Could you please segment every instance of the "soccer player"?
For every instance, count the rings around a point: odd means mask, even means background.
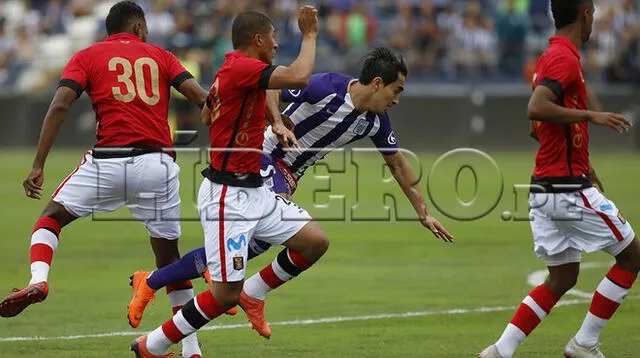
[[[599,348],[599,334],[621,303],[636,279],[640,266],[640,245],[631,227],[615,205],[593,185],[601,186],[590,164],[588,149],[588,123],[610,127],[619,132],[626,132],[630,125],[624,117],[618,114],[591,111],[587,109],[587,97],[578,48],[589,39],[592,29],[594,6],[592,0],[552,0],[551,4],[557,34],[549,40],[550,46],[538,60],[532,85],[533,91],[528,108],[528,115],[533,124],[531,134],[540,144],[535,163],[530,198],[530,224],[532,231],[536,256],[545,260],[550,273],[544,283],[532,290],[522,302],[499,339],[480,353],[479,358],[511,358],[516,349],[547,315],[558,301],[577,282],[582,251],[589,253],[602,250],[615,257],[616,262],[597,287],[588,312],[579,331],[564,347],[564,356],[571,358],[604,357]]]
[[[313,75],[308,86],[301,90],[288,90],[276,91],[273,106],[278,117],[278,97],[292,104],[283,112],[295,126],[294,133],[298,140],[298,148],[285,150],[272,129],[268,128],[265,132],[262,172],[267,176],[265,183],[276,193],[288,199],[296,190],[298,181],[309,167],[334,149],[369,137],[392,170],[394,176],[421,219],[421,223],[438,237],[450,242],[454,239],[447,231],[427,210],[416,176],[398,147],[387,112],[388,108],[398,103],[407,75],[407,69],[403,60],[387,48],[377,48],[366,56],[359,79],[336,73],[323,73]],[[143,271],[134,272],[134,294],[129,309],[129,316],[141,318],[144,309],[156,290],[170,283],[193,279],[202,275],[205,269],[206,257],[205,248],[199,248],[187,254],[177,262],[151,273]],[[298,274],[297,270],[280,264],[278,259],[245,282],[244,291],[248,296],[263,302],[267,293]],[[257,316],[248,315],[255,329],[263,336],[270,337],[270,330],[262,313]],[[249,242],[249,259],[266,251],[271,245],[267,242],[254,239]],[[278,255],[284,257],[287,252],[283,251]],[[273,272],[279,273],[274,280]]]
[[[32,304],[43,301],[49,295],[48,276],[53,255],[57,246],[61,229],[78,218],[87,216],[93,213],[110,212],[124,205],[147,228],[158,268],[179,260],[177,240],[180,235],[179,167],[174,162],[175,153],[162,149],[172,146],[167,118],[170,86],[175,87],[189,99],[201,106],[205,102],[207,94],[184,68],[173,54],[145,42],[148,33],[143,10],[132,1],[122,1],[112,6],[106,19],[107,38],[75,54],[66,66],[44,121],[32,171],[24,182],[25,193],[30,198],[41,199],[43,192],[45,162],[57,134],[71,106],[85,90],[92,100],[97,122],[95,147],[83,155],[82,162],[57,188],[34,226],[30,245],[31,279],[27,287],[12,294],[0,302],[0,317],[13,317]],[[178,309],[193,297],[191,282],[182,282],[166,287],[173,309]],[[183,343],[184,357],[201,357],[195,334]]]
[[[260,173],[260,161],[266,123],[266,89],[303,88],[308,84],[315,61],[317,30],[317,11],[312,7],[303,7],[299,15],[298,24],[303,38],[299,56],[289,67],[271,65],[277,46],[274,24],[266,15],[255,12],[240,13],[232,22],[232,43],[235,51],[227,54],[224,63],[215,76],[207,102],[202,111],[204,122],[209,123],[211,141],[210,166],[203,171],[204,178],[198,194],[198,207],[205,238],[206,260],[212,280],[211,289],[201,293],[187,304],[169,320],[149,334],[140,337],[132,342],[131,348],[138,358],[166,357],[169,348],[230,308],[239,304],[246,311],[256,310],[256,300],[244,294],[242,290],[246,267],[249,239],[255,237],[267,242],[286,246],[285,255],[281,255],[282,264],[299,272],[310,268],[328,249],[328,240],[325,234],[304,209],[280,197],[263,185]],[[283,222],[283,217],[292,218]]]

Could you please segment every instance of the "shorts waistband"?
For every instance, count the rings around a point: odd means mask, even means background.
[[[593,185],[586,175],[580,176],[554,177],[532,177],[531,180],[532,187],[530,189],[530,193],[569,193],[592,187]]]
[[[133,157],[153,153],[166,153],[172,157],[175,161],[176,155],[175,151],[166,151],[159,147],[94,147],[91,153],[94,159],[105,159],[122,158]]]
[[[203,176],[212,182],[231,186],[252,188],[261,187],[263,184],[263,180],[259,173],[243,173],[245,174],[222,171],[219,171],[210,167],[208,167],[201,172]]]

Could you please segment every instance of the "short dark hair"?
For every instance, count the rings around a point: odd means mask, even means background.
[[[560,29],[564,27],[572,24],[576,22],[578,18],[579,8],[584,4],[586,4],[593,0],[551,0],[551,8],[555,26],[556,29]]]
[[[248,46],[255,35],[261,33],[265,33],[270,30],[271,27],[274,27],[272,20],[266,15],[262,13],[253,11],[244,12],[237,15],[232,24],[232,44],[234,49],[240,48]]]
[[[364,61],[359,79],[360,83],[367,85],[371,83],[375,77],[380,77],[386,85],[393,83],[398,79],[398,73],[402,73],[406,77],[408,73],[407,67],[402,57],[397,55],[392,51],[385,47],[380,47],[373,50],[367,54]]]
[[[112,6],[106,19],[106,26],[107,34],[111,35],[119,33],[126,32],[131,23],[136,20],[141,20],[145,21],[145,15],[143,9],[133,1],[122,1]]]

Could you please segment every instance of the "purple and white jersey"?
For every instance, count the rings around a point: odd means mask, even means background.
[[[300,90],[281,90],[282,101],[290,104],[286,109],[284,113],[289,116],[295,125],[294,133],[301,147],[285,151],[271,130],[266,129],[263,147],[265,153],[271,155],[272,160],[281,159],[290,169],[296,178],[300,178],[306,169],[322,158],[332,150],[364,138],[368,136],[382,154],[389,155],[397,152],[398,146],[387,113],[380,115],[370,112],[359,112],[355,108],[350,95],[347,91],[349,85],[355,78],[337,73],[320,73],[312,76],[307,87]]]

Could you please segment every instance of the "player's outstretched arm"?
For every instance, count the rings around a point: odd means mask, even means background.
[[[416,211],[421,221],[422,225],[431,230],[436,237],[446,242],[453,242],[455,239],[437,219],[431,215],[426,206],[423,195],[419,186],[418,179],[404,156],[400,151],[390,155],[383,155],[385,161],[390,168],[395,179],[398,183]]]
[[[558,98],[556,94],[548,87],[539,85],[535,89],[530,99],[528,106],[528,116],[530,120],[560,124],[568,124],[588,121],[598,125],[606,126],[612,128],[620,133],[628,131],[631,125],[629,121],[620,114],[567,108],[557,104]]]
[[[203,89],[200,85],[194,78],[190,78],[181,83],[179,87],[177,88],[179,92],[194,103],[201,109],[205,103],[208,93],[205,89]]]
[[[42,126],[36,154],[33,164],[33,169],[23,183],[26,195],[31,198],[40,199],[42,194],[42,187],[44,180],[44,169],[45,163],[54,141],[62,125],[71,106],[78,98],[78,94],[75,90],[65,86],[62,86],[58,88],[50,105]]]
[[[303,36],[300,53],[294,62],[289,66],[278,66],[273,72],[270,78],[268,86],[269,89],[297,89],[306,87],[308,83],[315,65],[316,49],[316,43],[318,32],[318,24],[317,11],[314,7],[306,6],[300,10],[298,21],[298,25]]]

